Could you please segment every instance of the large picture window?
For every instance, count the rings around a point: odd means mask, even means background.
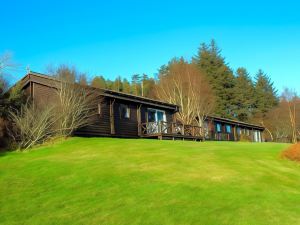
[[[124,104],[120,104],[120,109],[119,107],[120,111],[120,118],[123,119],[129,119],[130,117],[130,110],[129,106]]]

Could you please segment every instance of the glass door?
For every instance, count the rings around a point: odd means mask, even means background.
[[[162,122],[166,122],[166,117],[165,112],[161,110],[151,109],[149,108],[147,111],[148,116],[147,117],[148,121],[147,129],[147,133],[157,133],[166,132],[165,126],[167,125]]]
[[[162,132],[164,133],[168,132],[166,130],[166,124],[162,122],[166,122],[166,116],[164,111],[159,111],[157,110],[156,112],[157,122],[159,126],[158,125],[158,130],[161,134]]]

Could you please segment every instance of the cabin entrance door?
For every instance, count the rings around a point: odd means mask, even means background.
[[[166,123],[163,122],[167,122],[166,120],[166,116],[165,111],[161,110],[152,109],[148,108],[148,114],[147,133],[165,133],[167,132],[166,127]]]

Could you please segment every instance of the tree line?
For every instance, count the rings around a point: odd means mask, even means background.
[[[63,65],[55,71],[61,71],[57,74],[73,74],[72,81],[98,88],[103,88],[136,95],[153,98],[176,104],[180,106],[180,110],[177,115],[177,119],[184,123],[196,123],[201,126],[207,115],[219,116],[225,118],[234,119],[245,122],[250,122],[261,125],[266,127],[265,135],[267,140],[274,141],[291,141],[295,142],[299,137],[299,125],[296,116],[299,109],[299,96],[291,90],[287,89],[282,93],[278,93],[270,76],[265,73],[262,69],[259,69],[256,74],[250,74],[245,67],[240,67],[235,70],[229,66],[216,43],[213,39],[210,43],[202,43],[199,48],[195,56],[190,59],[185,59],[182,57],[175,57],[158,69],[158,74],[154,77],[150,77],[145,74],[136,74],[132,75],[131,80],[118,76],[115,80],[106,79],[102,76],[94,76],[89,82],[85,74],[76,74],[75,71]],[[291,110],[294,110],[295,118],[291,118],[292,116]],[[293,105],[294,109],[289,109]]]
[[[84,85],[89,85],[96,88],[102,88],[141,96],[159,99],[158,87],[163,83],[168,83],[164,81],[173,75],[168,76],[169,68],[173,66],[185,68],[188,64],[198,69],[199,76],[206,82],[206,87],[212,91],[214,96],[214,108],[212,113],[217,116],[249,122],[259,115],[263,116],[274,107],[279,104],[280,98],[274,84],[269,76],[260,69],[255,75],[253,80],[246,68],[241,67],[234,70],[230,68],[221,54],[221,51],[213,39],[209,44],[204,43],[200,46],[196,55],[191,60],[186,60],[181,57],[172,59],[167,63],[161,66],[158,70],[157,76],[151,77],[145,74],[135,74],[131,76],[131,80],[119,76],[114,80],[107,79],[103,76],[94,75],[90,81],[85,73],[78,73],[74,67],[63,65],[49,71],[51,75],[59,74],[68,80]],[[180,72],[183,79],[188,76],[186,72]],[[197,85],[202,86],[201,82]]]
[[[240,67],[235,70],[230,67],[223,56],[221,50],[213,39],[210,43],[201,44],[196,54],[190,60],[182,57],[175,57],[158,69],[158,73],[154,78],[144,74],[133,74],[130,80],[119,76],[114,80],[107,79],[103,76],[95,76],[91,77],[79,71],[74,67],[63,65],[57,67],[47,68],[47,73],[65,82],[103,89],[107,89],[157,99],[181,106],[177,116],[177,120],[186,124],[195,124],[202,126],[206,116],[211,115],[258,124],[266,127],[265,135],[266,140],[273,141],[298,142],[300,135],[300,122],[297,116],[300,112],[300,97],[293,91],[287,88],[282,94],[278,93],[270,76],[260,69],[255,75],[250,75],[246,68]],[[22,96],[17,84],[7,93],[8,86],[5,72],[13,65],[9,57],[5,55],[0,60],[0,138],[5,129],[4,121],[8,116],[8,112],[13,108],[20,112],[21,108],[25,112]],[[15,121],[17,116],[22,114],[15,114]],[[80,108],[77,104],[76,108]]]

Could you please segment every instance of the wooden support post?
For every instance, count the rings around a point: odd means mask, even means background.
[[[234,141],[237,141],[236,126],[235,124],[233,127],[234,139]]]
[[[110,122],[111,134],[115,134],[115,130],[114,119],[114,105],[115,99],[112,100],[111,98],[110,103]]]
[[[142,105],[141,104],[137,106],[137,116],[138,130],[138,136],[141,136],[142,132],[141,131],[141,107]]]

